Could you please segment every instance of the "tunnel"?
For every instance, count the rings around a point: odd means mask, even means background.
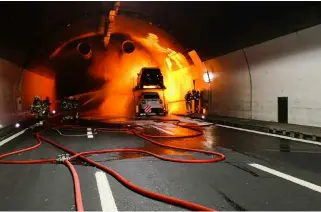
[[[2,29],[0,35],[0,169],[0,200],[0,210],[78,210],[127,211],[214,210],[258,210],[321,210],[321,205],[318,199],[321,192],[320,163],[321,129],[320,70],[321,2],[184,2],[115,1],[85,2],[0,2],[0,21]],[[40,120],[32,111],[36,97],[50,99],[51,103],[48,117]],[[77,113],[63,111],[62,104],[66,99],[79,101]],[[66,170],[72,171],[68,182],[67,177]],[[34,197],[25,191],[36,191]],[[31,164],[28,168],[20,164]]]
[[[17,114],[25,112],[30,105],[33,97],[37,93],[43,98],[49,95],[55,102],[63,97],[70,96],[81,96],[84,104],[83,110],[89,112],[95,111],[103,115],[122,116],[131,116],[133,111],[133,96],[131,90],[134,86],[137,74],[142,67],[159,67],[162,71],[167,89],[161,95],[170,113],[185,113],[184,95],[187,91],[196,88],[206,94],[207,108],[210,113],[243,118],[251,118],[278,121],[276,115],[272,113],[266,114],[259,112],[260,105],[253,95],[256,81],[251,75],[251,66],[256,66],[258,58],[251,58],[251,49],[255,49],[257,43],[283,36],[292,32],[301,23],[300,28],[311,27],[316,21],[307,21],[303,18],[294,18],[292,14],[300,8],[301,4],[291,4],[287,10],[290,21],[284,23],[284,29],[279,29],[275,24],[276,17],[268,17],[268,3],[266,10],[254,4],[248,4],[209,3],[208,8],[205,3],[189,3],[185,6],[174,6],[187,13],[194,13],[197,7],[205,13],[201,16],[188,16],[177,12],[176,16],[185,17],[185,21],[179,18],[172,18],[171,24],[158,14],[158,6],[152,6],[146,2],[137,6],[131,3],[124,3],[120,6],[112,2],[101,4],[92,4],[87,10],[85,5],[79,3],[77,7],[80,11],[88,11],[83,15],[70,15],[69,21],[60,20],[65,23],[47,23],[48,27],[43,27],[42,37],[34,41],[31,47],[24,47],[28,52],[24,59],[8,54],[8,60],[4,59],[4,65],[17,66],[12,77],[9,81],[13,87],[14,92],[10,94],[4,94],[2,102],[11,95],[10,103],[2,109],[3,123],[7,122]],[[188,27],[189,23],[201,23],[204,17],[214,20],[210,8],[214,5],[227,11],[235,16],[239,13],[233,10],[238,5],[246,10],[250,8],[259,8],[244,18],[244,29],[235,29],[235,35],[224,26],[234,21],[227,16],[217,24],[217,29],[225,33],[215,33],[213,28],[207,29],[195,24]],[[255,24],[250,21],[251,17],[261,17],[266,28],[258,33],[248,27]],[[221,71],[234,70],[234,64],[236,69],[243,70],[236,75],[221,73]],[[302,4],[302,11],[309,11],[318,5]],[[209,74],[216,77],[211,83],[207,83],[204,79]],[[116,98],[119,102],[118,112],[114,109],[112,103]],[[50,3],[39,3],[40,8],[49,8]],[[283,9],[287,6],[280,3],[277,7],[280,14]],[[160,8],[173,5],[169,3],[159,3]],[[14,3],[5,5],[9,8],[19,8]],[[290,117],[294,123],[299,122],[298,118]],[[229,88],[242,86],[235,92]],[[37,86],[32,85],[35,81],[40,81]],[[71,5],[64,3],[69,10]],[[233,41],[224,43],[224,39]],[[131,108],[126,111],[119,108]],[[316,125],[316,121],[312,121],[311,125]],[[154,12],[146,12],[146,8]],[[193,28],[193,32],[186,29]],[[214,94],[215,98],[208,98]],[[269,111],[268,107],[263,111]],[[244,80],[234,81],[243,78]],[[214,105],[210,110],[210,105]]]

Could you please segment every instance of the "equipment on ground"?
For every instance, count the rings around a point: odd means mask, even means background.
[[[72,97],[65,98],[60,101],[60,107],[63,113],[62,120],[62,121],[67,120],[78,120],[79,118],[79,111],[78,113],[79,105],[79,98],[75,98],[71,96]]]

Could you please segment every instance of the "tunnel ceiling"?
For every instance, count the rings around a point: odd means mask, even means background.
[[[171,34],[184,46],[187,51],[195,49],[203,59],[221,55],[245,47],[321,23],[321,2],[316,2],[121,2],[120,13],[124,15],[144,19],[164,29]],[[0,35],[0,56],[17,64],[22,65],[40,55],[47,57],[52,53],[53,48],[72,37],[88,31],[97,29],[102,14],[108,14],[114,2],[0,2],[0,21],[2,28]],[[76,27],[80,22],[82,27]]]

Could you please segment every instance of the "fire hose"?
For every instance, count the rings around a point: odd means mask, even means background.
[[[169,121],[174,121],[176,125],[196,131],[196,134],[180,136],[154,136],[146,134],[144,129],[140,130],[137,130],[136,126],[121,129],[103,128],[96,128],[96,132],[130,132],[137,136],[154,144],[162,147],[174,149],[182,151],[187,151],[201,153],[214,156],[217,156],[210,159],[194,160],[172,159],[174,158],[165,157],[148,151],[130,148],[107,150],[102,150],[82,152],[77,153],[70,149],[61,145],[56,142],[42,136],[40,132],[36,133],[37,144],[33,146],[1,155],[0,156],[0,164],[31,164],[54,163],[63,163],[68,167],[72,174],[74,185],[75,199],[77,211],[84,211],[84,210],[80,188],[80,183],[78,175],[73,165],[70,161],[77,159],[80,159],[95,167],[104,171],[111,175],[126,187],[135,192],[147,197],[194,211],[216,211],[210,208],[187,201],[175,198],[150,191],[144,189],[130,182],[112,169],[84,156],[87,155],[100,154],[120,152],[137,153],[149,155],[157,158],[161,160],[180,163],[212,163],[224,160],[225,156],[222,154],[217,152],[206,150],[178,147],[161,143],[151,138],[190,138],[202,135],[203,133],[201,128],[196,125],[185,126],[180,124],[180,121],[176,120],[166,120]],[[13,161],[7,160],[1,160],[6,157],[35,149],[42,145],[43,140],[44,141],[71,155],[56,159],[56,158],[43,159],[39,160],[17,160]],[[80,129],[87,127],[72,127]]]

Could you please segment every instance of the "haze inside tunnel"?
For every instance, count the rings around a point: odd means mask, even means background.
[[[161,97],[165,96],[165,101],[168,106],[170,112],[174,112],[185,109],[182,104],[168,104],[175,101],[184,101],[184,94],[193,88],[193,81],[196,75],[202,75],[203,70],[190,63],[183,54],[184,49],[177,44],[165,31],[144,21],[123,16],[119,16],[116,20],[116,25],[107,49],[104,49],[102,43],[102,36],[98,36],[85,39],[89,44],[92,50],[92,56],[89,60],[81,57],[82,55],[77,55],[75,49],[84,40],[78,40],[72,43],[60,53],[58,57],[59,62],[56,80],[57,90],[59,98],[71,95],[83,98],[83,109],[85,109],[86,115],[92,115],[94,114],[106,116],[127,117],[133,115],[134,109],[134,98],[133,89],[136,84],[137,75],[142,67],[159,67],[164,77],[164,83],[167,88],[164,93],[158,91]],[[122,51],[122,45],[124,42],[124,38],[129,40],[134,43],[135,47],[134,51],[126,52]]]
[[[137,74],[142,67],[155,66],[157,65],[143,48],[136,49],[132,54],[121,53],[121,43],[116,40],[112,40],[108,47],[108,51],[101,51],[96,53],[93,59],[93,65],[89,68],[89,72],[94,78],[99,80],[103,79],[105,83],[102,89],[92,98],[103,97],[103,101],[99,107],[97,113],[98,111],[101,115],[112,116],[130,116],[133,111],[134,105],[133,92],[132,90],[135,86]]]

